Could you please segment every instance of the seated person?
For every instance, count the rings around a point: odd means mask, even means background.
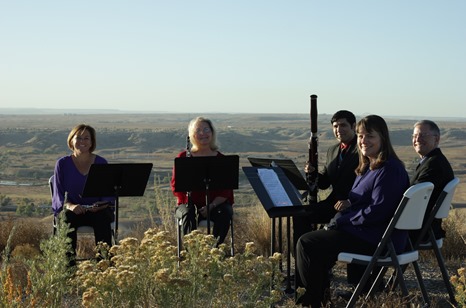
[[[225,190],[209,190],[209,204],[206,204],[206,196],[205,191],[179,192],[175,192],[175,171],[174,169],[171,181],[171,186],[173,193],[177,198],[177,207],[175,213],[176,217],[182,221],[182,233],[184,236],[196,228],[199,221],[207,218],[207,211],[209,211],[210,220],[214,222],[213,231],[214,238],[217,238],[217,245],[223,243],[230,227],[230,223],[233,213],[232,206],[234,202],[233,190],[229,189]],[[223,156],[216,143],[216,132],[211,120],[201,117],[197,117],[190,122],[188,129],[190,141],[192,142],[192,149],[188,149],[179,153],[177,157],[186,157]]]
[[[332,188],[327,197],[317,203],[309,204],[306,208],[306,214],[298,216],[293,216],[294,248],[300,236],[315,229],[315,225],[328,223],[333,216],[337,213],[335,205],[338,200],[347,199],[349,193],[356,177],[355,170],[359,162],[358,152],[356,142],[356,118],[354,114],[347,110],[338,110],[332,117],[330,121],[334,135],[338,142],[327,149],[326,162],[323,170],[317,174],[317,185],[320,190]],[[305,170],[306,173],[315,172],[312,166],[306,163]]]
[[[302,287],[306,289],[305,293],[297,299],[297,303],[312,307],[319,307],[327,305],[330,284],[328,273],[335,263],[339,253],[345,251],[354,253],[371,254],[375,251],[384,232],[395,212],[404,193],[409,186],[409,178],[402,162],[397,156],[391,144],[387,125],[383,118],[375,115],[369,115],[359,121],[356,126],[357,138],[357,143],[359,151],[359,164],[356,170],[357,177],[347,199],[338,201],[335,206],[338,212],[325,229],[309,232],[300,237],[297,244],[296,261],[298,270],[297,287]],[[408,236],[407,231],[396,230],[392,238],[395,248],[399,252],[403,251],[406,246]]]
[[[455,177],[451,166],[448,160],[444,155],[439,147],[440,137],[440,130],[435,122],[428,120],[424,120],[415,123],[412,138],[413,147],[420,157],[420,162],[410,179],[411,185],[426,182],[432,182],[434,185],[434,189],[430,198],[424,219],[424,225],[439,196],[446,185]],[[434,219],[432,226],[436,239],[445,238],[445,232],[442,228],[441,223],[441,219]],[[420,230],[410,232],[410,237],[412,241],[413,245],[418,238]],[[423,240],[427,240],[427,233]]]
[[[77,228],[81,226],[90,226],[94,228],[95,240],[96,244],[101,241],[111,245],[112,234],[111,227],[111,223],[114,219],[114,211],[109,205],[113,205],[115,198],[106,198],[88,197],[84,198],[81,196],[90,168],[92,164],[106,164],[107,162],[104,158],[93,153],[96,147],[96,134],[95,129],[88,125],[80,124],[73,128],[69,134],[67,142],[72,154],[58,159],[55,165],[53,181],[53,185],[52,206],[55,217],[64,209],[65,220],[73,230],[68,234],[72,241],[73,252],[70,256],[70,265],[74,265],[76,252],[77,240]]]

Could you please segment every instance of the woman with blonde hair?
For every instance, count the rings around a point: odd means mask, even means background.
[[[214,222],[213,231],[214,238],[217,238],[217,245],[223,243],[229,229],[231,220],[233,213],[232,206],[234,202],[233,190],[229,189],[221,190],[209,190],[209,204],[206,204],[206,191],[190,191],[188,199],[188,192],[175,192],[175,170],[173,167],[171,186],[173,193],[177,198],[177,206],[175,214],[178,219],[181,219],[182,225],[182,234],[185,235],[195,229],[200,220],[205,220],[209,214],[210,220]],[[202,117],[198,117],[190,121],[188,128],[189,137],[192,144],[191,149],[180,152],[176,157],[216,157],[225,156],[218,149],[216,138],[216,131],[210,119]]]

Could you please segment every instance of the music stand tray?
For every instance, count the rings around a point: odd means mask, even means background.
[[[268,167],[277,166],[283,169],[284,173],[295,187],[299,190],[308,190],[309,188],[307,183],[293,161],[289,159],[271,158],[266,158],[248,157],[249,161],[253,167]]]
[[[153,165],[152,163],[121,163],[117,164],[92,164],[82,193],[82,197],[115,197],[115,240],[116,242],[118,231],[118,219],[119,197],[136,196],[143,196]]]

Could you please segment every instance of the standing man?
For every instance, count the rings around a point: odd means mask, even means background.
[[[412,136],[412,141],[414,149],[420,157],[419,164],[416,169],[410,180],[411,185],[423,182],[432,182],[434,185],[434,189],[430,198],[424,219],[426,221],[435,203],[446,184],[454,178],[454,174],[451,166],[449,162],[442,152],[439,147],[440,137],[440,130],[435,122],[428,120],[423,120],[414,124],[414,128]],[[445,237],[445,232],[442,228],[441,223],[441,219],[434,219],[432,226],[436,239]],[[418,237],[420,230],[410,233],[411,240],[414,242]]]
[[[338,143],[330,147],[327,152],[326,163],[322,173],[318,174],[317,184],[319,189],[327,189],[331,187],[332,189],[326,199],[322,200],[315,204],[310,204],[306,208],[306,214],[302,216],[294,216],[293,219],[294,242],[295,246],[300,236],[306,233],[314,230],[314,224],[327,223],[337,212],[334,206],[338,200],[346,200],[351,189],[356,176],[355,170],[359,163],[358,151],[356,144],[357,139],[355,134],[356,118],[352,112],[345,110],[341,110],[332,115],[331,122],[334,135]],[[306,169],[311,167],[306,166]]]

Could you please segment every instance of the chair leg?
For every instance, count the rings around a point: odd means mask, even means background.
[[[394,264],[393,263],[394,270],[396,274],[396,279],[398,282],[402,291],[403,296],[408,296],[409,294],[403,274],[404,274],[404,272],[401,266],[398,262],[397,256],[395,252],[395,248],[393,247],[393,243],[389,242],[389,247],[391,247],[390,252],[390,256]]]
[[[347,308],[354,307],[366,284],[371,274],[372,269],[374,268],[375,262],[370,262],[367,266],[365,271],[352,295],[346,306]]]
[[[180,264],[181,258],[181,253],[182,239],[181,230],[180,221],[178,218],[174,218],[176,219],[177,239],[177,247],[178,261],[178,265]]]
[[[417,261],[416,261],[412,263],[415,271],[418,282],[418,284],[422,294],[424,302],[427,306],[430,306],[430,301],[427,293],[426,288],[423,281],[421,272]]]
[[[382,282],[383,278],[385,275],[388,269],[388,267],[381,267],[377,275],[375,280],[369,290],[365,298],[367,300],[373,295],[378,288],[379,286]]]
[[[111,244],[112,246],[117,244],[115,235],[115,231],[113,228],[111,231]]]
[[[234,256],[234,231],[233,222],[233,218],[231,218],[230,225],[230,231],[231,235],[230,233],[231,241],[231,256]]]
[[[449,279],[449,275],[446,269],[445,265],[444,260],[440,251],[440,250],[436,244],[433,249],[435,254],[441,271],[445,286],[448,292],[450,299],[451,303],[456,306],[457,304],[452,286]]]

